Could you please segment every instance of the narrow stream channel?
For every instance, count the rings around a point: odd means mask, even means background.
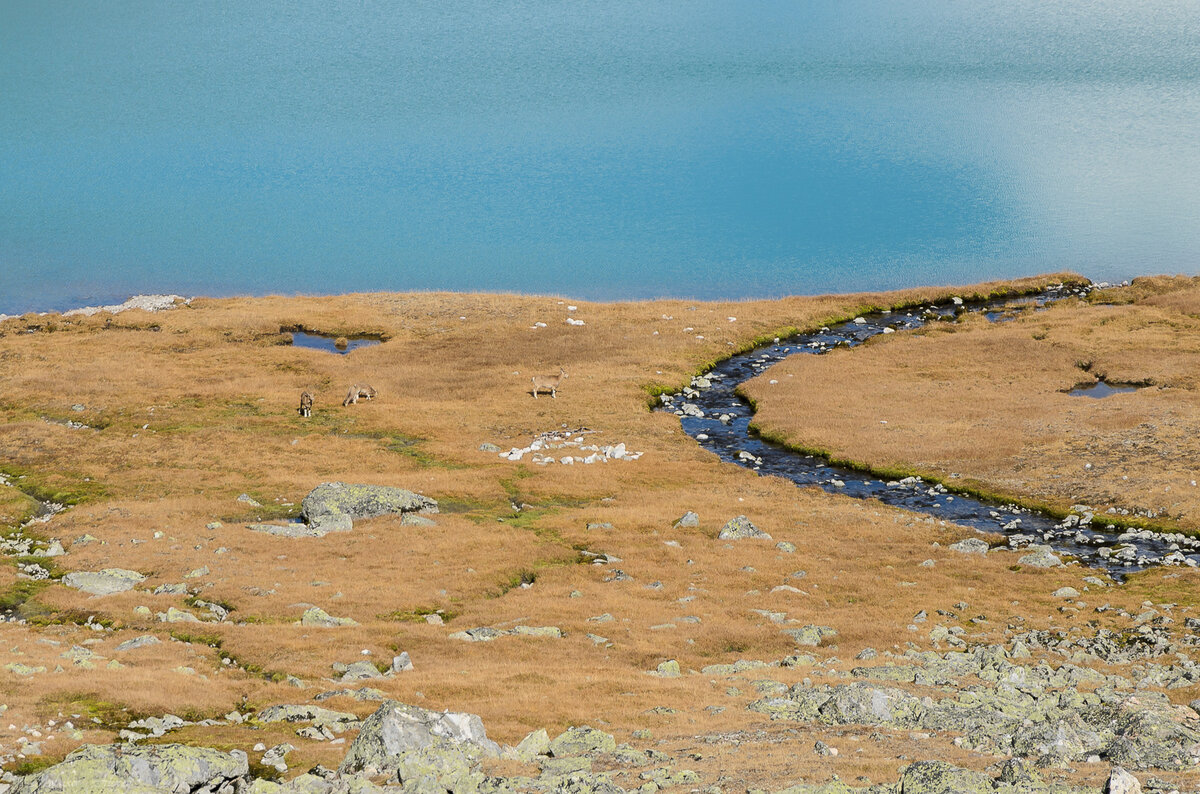
[[[983,312],[992,323],[1012,319],[1019,311],[1041,311],[1048,302],[1086,294],[1092,288],[1058,286],[1033,296],[1012,299],[929,305],[902,311],[872,313],[841,324],[781,340],[735,356],[715,366],[680,393],[662,396],[660,409],[679,414],[684,431],[722,459],[763,473],[784,477],[801,486],[811,486],[857,498],[871,498],[942,520],[1007,535],[1010,548],[1041,544],[1078,558],[1086,565],[1103,569],[1116,578],[1157,564],[1200,566],[1200,540],[1181,535],[1112,528],[1101,515],[1081,511],[1063,520],[1011,504],[993,503],[947,491],[943,486],[913,477],[898,481],[884,481],[869,474],[833,465],[824,457],[800,454],[748,432],[753,413],[749,403],[734,393],[737,386],[794,354],[822,354],[838,346],[854,347],[877,335],[916,329],[931,321],[947,320],[962,312]]]

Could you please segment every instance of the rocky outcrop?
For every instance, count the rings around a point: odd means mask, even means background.
[[[196,794],[221,791],[226,785],[245,779],[250,771],[245,753],[235,750],[228,753],[213,749],[166,744],[145,746],[129,745],[85,745],[71,753],[60,763],[46,769],[39,774],[18,780],[11,794],[60,794],[64,792],[86,792],[93,794]]]

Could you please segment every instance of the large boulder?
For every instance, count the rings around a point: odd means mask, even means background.
[[[616,748],[616,742],[614,737],[606,732],[594,729],[589,726],[576,726],[569,728],[557,737],[549,742],[549,750],[551,755],[555,757],[592,755],[596,754],[613,752]]]
[[[420,512],[437,512],[437,504],[434,500],[407,490],[394,487],[331,482],[318,485],[303,499],[301,517],[312,527],[320,528],[326,525],[337,528],[333,531],[344,531],[348,520],[374,517],[389,514]]]
[[[69,754],[63,761],[35,775],[19,779],[12,790],[12,794],[60,794],[64,792],[86,792],[90,794],[192,794],[197,791],[214,792],[229,784],[244,783],[249,774],[248,760],[244,752],[235,750],[231,752],[173,744],[140,746],[128,745],[85,745]]]
[[[131,570],[114,568],[91,572],[82,571],[69,573],[63,577],[62,583],[69,587],[98,596],[102,596],[130,590],[145,580],[146,576]]]
[[[1146,692],[1126,699],[1118,706],[1113,726],[1116,736],[1103,754],[1107,759],[1126,767],[1137,769],[1190,767],[1194,757],[1200,754],[1200,720],[1191,708],[1171,704],[1163,694]]]
[[[820,720],[829,724],[851,724],[884,725],[899,727],[910,727],[919,724],[926,710],[918,698],[900,689],[874,686],[865,682],[832,687],[832,696],[819,709]]]
[[[363,722],[361,729],[342,762],[339,770],[345,774],[364,771],[369,775],[396,772],[408,771],[416,775],[416,767],[430,770],[429,775],[440,769],[450,774],[459,775],[465,766],[472,769],[479,758],[499,756],[500,746],[487,738],[481,719],[473,714],[431,711],[394,701],[388,701]]]

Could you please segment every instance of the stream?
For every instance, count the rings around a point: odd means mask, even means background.
[[[1070,287],[1059,285],[1032,296],[984,301],[953,301],[897,311],[867,314],[841,324],[789,337],[731,357],[692,381],[691,386],[674,395],[662,395],[659,409],[679,415],[684,431],[722,459],[770,475],[781,476],[801,486],[811,486],[857,498],[868,498],[985,532],[1003,533],[1012,549],[1033,545],[1049,545],[1054,551],[1078,558],[1084,565],[1103,569],[1116,579],[1154,565],[1200,566],[1200,540],[1177,533],[1156,533],[1146,530],[1122,530],[1107,523],[1104,516],[1078,505],[1065,520],[1012,504],[990,502],[950,491],[942,485],[913,477],[887,482],[871,474],[837,466],[820,456],[802,454],[765,440],[748,431],[754,413],[748,402],[736,394],[737,386],[795,353],[819,355],[839,346],[855,347],[876,335],[914,330],[930,322],[950,320],[964,312],[983,312],[990,322],[1003,322],[1027,311],[1042,311],[1048,302],[1085,295],[1092,286]]]

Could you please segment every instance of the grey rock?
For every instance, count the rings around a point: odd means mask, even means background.
[[[370,679],[383,678],[383,674],[371,663],[367,661],[360,661],[347,665],[340,679],[341,682],[351,682]]]
[[[437,750],[458,749],[464,759],[499,756],[500,746],[487,738],[482,722],[478,716],[464,713],[435,712],[388,700],[373,714],[364,721],[358,736],[352,744],[339,769],[343,774],[364,771],[373,774],[399,769],[408,754],[430,748]]]
[[[402,652],[394,657],[390,666],[390,672],[395,673],[411,671],[415,668],[409,656],[408,652]]]
[[[772,536],[757,528],[745,515],[739,515],[726,523],[720,531],[718,538],[723,540],[754,539],[770,540]]]
[[[69,754],[63,761],[35,775],[18,780],[11,794],[58,794],[62,792],[85,792],[93,794],[189,794],[202,791],[215,792],[229,786],[230,790],[247,780],[249,774],[248,759],[242,751],[223,752],[213,749],[170,744],[143,746],[127,744],[102,746],[85,745]]]
[[[97,596],[102,596],[130,590],[146,580],[146,576],[131,570],[114,568],[93,572],[72,572],[63,577],[62,583],[67,586]]]
[[[494,453],[499,453],[502,449],[497,445],[490,442],[484,442],[479,446],[478,451]]]
[[[548,755],[550,751],[550,740],[544,728],[530,732],[514,749],[513,753],[517,760],[528,762],[539,756]]]
[[[1114,766],[1111,771],[1105,790],[1105,794],[1141,794],[1142,788],[1138,779],[1120,766]]]
[[[122,652],[137,649],[160,643],[160,641],[155,635],[142,635],[140,636],[123,642],[116,646],[115,651]]]
[[[350,531],[353,527],[352,520],[348,517],[329,517],[319,525],[312,525],[296,522],[285,524],[274,524],[260,523],[248,524],[247,528],[251,530],[281,537],[298,538],[303,537],[323,537],[331,532],[343,532]]]
[[[421,515],[410,513],[404,513],[401,518],[401,525],[406,526],[424,526],[428,527],[437,526],[436,521]]]
[[[677,528],[682,527],[695,527],[699,525],[699,518],[696,513],[689,511],[674,522],[673,527]]]
[[[357,622],[350,618],[342,618],[332,616],[322,609],[318,607],[311,607],[303,613],[299,622],[300,625],[319,627],[330,627],[351,626],[358,625]]]
[[[255,717],[256,721],[263,723],[310,723],[319,727],[326,727],[336,734],[358,725],[358,718],[352,713],[342,712],[306,704],[298,705],[277,705],[261,710]]]
[[[984,774],[970,770],[960,768],[941,761],[918,761],[907,767],[902,774],[899,785],[899,794],[992,794],[992,781]]]
[[[313,527],[324,527],[332,524],[343,525],[345,520],[368,518],[389,514],[417,512],[437,512],[437,503],[433,499],[396,487],[331,482],[318,485],[302,501],[301,518]]]
[[[616,747],[616,742],[613,736],[602,731],[586,726],[577,726],[569,728],[550,742],[549,747],[550,754],[556,757],[593,755],[613,752]]]
[[[1053,553],[1051,547],[1046,545],[1034,545],[1029,547],[1029,553],[1022,556],[1018,559],[1018,563],[1022,565],[1027,565],[1031,567],[1044,568],[1057,567],[1063,564],[1060,558]]]
[[[968,538],[950,545],[950,550],[966,554],[977,554],[986,555],[989,549],[989,544],[984,540],[977,538]]]
[[[801,627],[783,629],[783,633],[791,636],[797,645],[809,647],[818,647],[825,638],[836,636],[838,632],[829,626],[806,625]]]
[[[925,713],[925,708],[919,699],[903,690],[874,686],[863,682],[845,685],[835,686],[832,691],[832,697],[818,708],[821,721],[831,724],[885,724],[895,726],[917,726]]]

